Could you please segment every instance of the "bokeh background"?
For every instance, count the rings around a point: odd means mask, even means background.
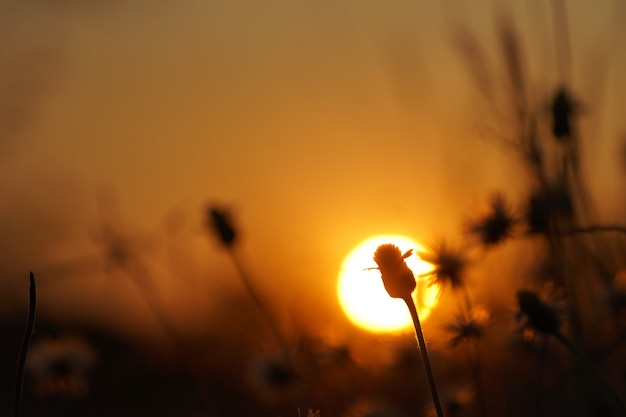
[[[413,356],[398,362],[395,345],[413,346],[411,332],[391,336],[366,334],[346,321],[335,298],[337,277],[343,258],[361,241],[377,234],[402,233],[428,245],[445,236],[456,239],[465,218],[494,191],[505,190],[515,204],[528,185],[518,164],[498,138],[507,121],[483,100],[486,90],[500,101],[509,95],[499,42],[502,26],[514,28],[523,50],[525,75],[535,103],[548,103],[556,86],[566,82],[581,101],[580,129],[585,136],[582,170],[600,222],[624,223],[626,104],[626,5],[618,1],[530,1],[517,3],[493,1],[255,1],[31,0],[19,2],[0,1],[0,315],[3,331],[1,412],[11,410],[14,367],[28,304],[28,272],[33,270],[38,282],[38,325],[33,342],[70,335],[92,370],[96,384],[79,395],[59,398],[37,390],[35,375],[27,379],[25,414],[64,415],[294,415],[320,409],[322,416],[343,415],[359,392],[382,392],[386,375],[420,367]],[[315,338],[305,350],[321,344],[330,356],[348,349],[352,359],[372,366],[376,388],[355,388],[350,372],[324,377],[306,389],[333,392],[331,400],[319,393],[295,403],[266,406],[249,387],[247,364],[276,348],[245,290],[230,257],[206,227],[206,209],[215,204],[231,213],[240,233],[239,255],[254,285],[289,341]],[[471,285],[475,294],[498,298],[514,317],[514,288],[524,281],[514,260],[533,259],[525,242],[490,253]],[[482,45],[491,78],[478,87],[472,78],[470,39]],[[424,324],[434,335],[445,314]],[[412,374],[405,377],[419,385],[425,382]]]

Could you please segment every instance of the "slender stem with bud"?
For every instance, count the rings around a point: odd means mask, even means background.
[[[288,346],[280,331],[275,321],[275,317],[271,314],[270,310],[254,288],[246,272],[243,264],[239,258],[236,251],[236,245],[238,241],[238,233],[228,212],[216,207],[210,207],[208,213],[208,218],[207,225],[212,232],[219,240],[230,256],[239,275],[240,279],[246,290],[248,295],[265,320],[277,343],[287,357],[289,356]]]
[[[442,407],[435,381],[434,375],[428,354],[425,339],[422,330],[416,307],[412,297],[408,296],[403,298],[410,312],[413,322],[421,354],[423,364],[425,369],[429,387],[433,398],[433,400],[438,417],[442,417],[444,416]]]

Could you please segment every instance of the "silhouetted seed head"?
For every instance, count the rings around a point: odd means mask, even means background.
[[[466,417],[473,416],[473,408],[472,406],[476,396],[476,389],[470,385],[458,385],[454,386],[451,386],[441,391],[441,401],[445,417]],[[427,404],[424,414],[427,417],[437,417],[436,410],[432,404]]]
[[[554,334],[558,332],[561,322],[556,308],[541,300],[536,292],[529,290],[518,290],[517,295],[519,309],[518,318],[523,318],[527,321],[527,325],[538,332],[545,334]]]
[[[612,314],[617,317],[623,316],[626,311],[626,293],[617,291],[612,287],[608,292],[606,299],[609,309]]]
[[[551,205],[549,200],[544,195],[536,194],[531,196],[528,205],[527,218],[529,230],[532,233],[548,233],[551,229]]]
[[[552,132],[555,137],[560,140],[565,140],[571,137],[573,133],[572,120],[576,113],[578,106],[577,102],[574,102],[565,87],[560,87],[556,92],[551,105],[552,125]]]
[[[410,297],[416,286],[416,282],[413,273],[407,265],[404,259],[412,254],[412,249],[403,254],[398,247],[392,244],[383,244],[378,247],[373,258],[380,270],[384,286],[389,295],[394,298],[403,298]]]
[[[456,318],[454,322],[446,325],[445,329],[452,334],[450,345],[454,347],[464,342],[481,338],[489,317],[489,313],[484,309],[475,307],[470,315],[464,314],[459,314]]]
[[[128,270],[138,259],[137,242],[132,238],[110,226],[102,227],[101,235],[97,237],[102,247],[106,269],[110,271],[115,270]]]
[[[547,191],[538,192],[530,196],[527,211],[527,220],[530,233],[550,233],[555,228],[556,224],[559,219],[567,219],[573,216],[574,210],[569,190],[565,186],[557,187],[553,186]]]
[[[419,252],[420,258],[425,261],[431,263],[434,267],[432,271],[428,274],[431,280],[431,285],[436,284],[442,286],[449,285],[453,288],[458,288],[463,286],[464,282],[464,273],[467,266],[467,261],[460,250],[451,248],[443,241],[438,247],[434,249],[432,253],[424,252]]]
[[[608,311],[614,316],[615,320],[621,320],[626,323],[626,303],[626,269],[618,272],[614,277],[612,282],[606,286],[600,298],[604,307],[608,307]]]
[[[220,241],[225,247],[230,248],[235,244],[237,237],[237,232],[232,222],[231,216],[225,211],[215,207],[210,207],[207,212],[207,226],[210,231],[215,234]]]
[[[29,354],[28,369],[34,381],[36,393],[41,396],[83,396],[89,393],[88,377],[96,362],[96,353],[86,341],[80,338],[71,336],[63,336],[56,338],[46,338],[33,345]]]
[[[297,378],[295,373],[288,365],[281,363],[276,362],[276,363],[269,364],[265,367],[264,372],[264,376],[267,383],[279,389],[286,387],[293,383]]]
[[[503,198],[500,194],[496,194],[493,198],[486,213],[475,221],[469,224],[467,228],[468,233],[475,235],[484,246],[487,247],[495,245],[510,237],[511,231],[517,220],[510,214]]]
[[[290,362],[283,358],[270,356],[261,358],[255,362],[251,371],[250,378],[250,382],[261,400],[271,403],[286,401],[291,395],[295,389],[300,379]]]

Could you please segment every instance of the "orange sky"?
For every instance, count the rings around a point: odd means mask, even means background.
[[[99,214],[97,197],[103,188],[115,196],[120,214],[131,224],[154,234],[159,256],[171,246],[198,264],[187,267],[199,277],[231,268],[214,246],[204,243],[200,211],[209,200],[232,206],[245,232],[244,251],[263,288],[281,287],[283,296],[312,285],[311,295],[329,297],[342,257],[360,241],[376,233],[404,233],[424,242],[457,231],[470,206],[505,184],[511,160],[477,132],[483,114],[475,92],[450,43],[450,30],[464,22],[488,45],[493,45],[493,17],[497,2],[450,2],[444,7],[433,1],[245,1],[229,2],[192,0],[103,2],[63,0],[52,6],[43,2],[3,8],[10,30],[0,31],[2,91],[14,91],[10,105],[0,98],[0,111],[10,115],[17,105],[27,122],[5,131],[0,147],[0,186],[2,222],[11,233],[3,234],[5,278],[10,280],[36,265],[51,265],[88,253]],[[624,74],[624,11],[610,2],[568,2],[575,83],[582,95],[598,92],[597,78],[607,81],[603,101],[609,109],[625,107],[626,89],[618,74]],[[513,12],[524,40],[533,47],[528,64],[540,87],[552,85],[558,76],[552,62],[549,8],[537,1]],[[609,140],[590,156],[605,161],[616,152],[612,138],[626,127],[619,115],[608,109],[599,123]],[[56,288],[55,303],[80,293],[99,298],[103,289],[67,283]],[[620,183],[613,175],[601,181],[600,193],[611,194]],[[174,231],[165,231],[166,219],[178,219]],[[617,161],[609,161],[607,169],[616,171]],[[20,287],[11,280],[11,291]]]

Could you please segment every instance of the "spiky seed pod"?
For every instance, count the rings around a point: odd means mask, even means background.
[[[528,326],[541,333],[546,334],[556,334],[559,330],[561,322],[557,310],[541,300],[536,292],[528,290],[518,290],[517,297],[520,311],[517,316],[524,316],[528,322]]]
[[[412,249],[403,254],[398,247],[392,244],[384,244],[379,246],[376,250],[373,258],[380,270],[384,286],[389,295],[394,298],[409,298],[416,287],[416,281],[413,273],[404,260],[412,254]]]

